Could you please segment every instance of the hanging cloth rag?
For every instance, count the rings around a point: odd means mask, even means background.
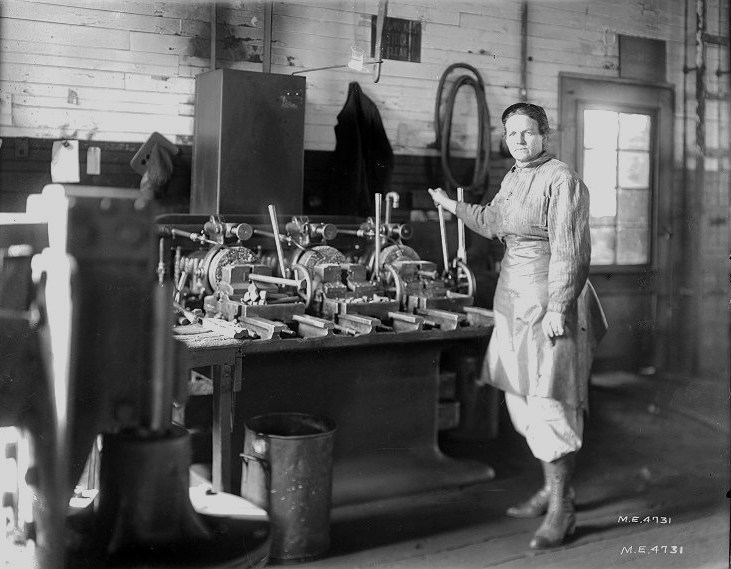
[[[335,127],[336,143],[328,178],[325,213],[335,215],[352,215],[363,217],[373,215],[376,192],[384,194],[389,190],[393,172],[393,151],[387,136],[377,107],[374,102],[365,95],[357,82],[350,82],[347,99],[343,108],[338,115],[338,122]]]

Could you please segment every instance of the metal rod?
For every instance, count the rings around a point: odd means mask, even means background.
[[[289,245],[293,245],[303,251],[307,250],[305,246],[300,245],[297,241],[288,236],[283,236],[283,235],[258,229],[253,229],[253,235],[265,236],[276,239],[279,242],[285,241]]]
[[[375,197],[375,245],[374,268],[371,279],[375,280],[379,274],[380,270],[381,242],[380,228],[381,226],[381,216],[382,194],[376,192]]]
[[[444,267],[445,273],[448,269],[449,265],[448,259],[447,240],[445,220],[444,211],[443,206],[439,205],[437,207],[439,216],[440,230],[441,242]]]
[[[457,259],[465,263],[466,263],[466,247],[465,228],[463,220],[458,217],[457,225],[458,231],[458,240]],[[464,202],[464,189],[461,187],[457,187],[457,201],[461,203]]]
[[[696,0],[696,21],[695,40],[696,52],[695,89],[696,107],[695,150],[695,174],[694,178],[695,186],[694,199],[690,214],[696,219],[702,219],[704,211],[704,194],[707,180],[706,173],[706,66],[707,47],[704,38],[707,27],[706,0]],[[692,306],[694,315],[702,314],[703,294],[702,266],[697,255],[693,255],[690,273],[694,275],[691,280],[691,286],[695,293],[692,299]],[[694,373],[699,369],[701,358],[699,338],[695,338],[691,354],[691,369]],[[701,242],[701,231],[692,231],[688,251],[699,251]],[[696,323],[700,322],[699,317],[695,315]]]
[[[216,33],[217,17],[217,9],[216,2],[212,1],[210,6],[211,22],[211,29],[210,33],[211,37],[210,42],[210,67],[212,71],[216,69],[217,54],[216,49],[216,45],[217,37]]]
[[[323,66],[325,67],[308,68],[292,72],[291,75],[295,75],[308,72],[315,71],[340,68],[349,67],[345,64],[338,64],[340,65]]]
[[[384,219],[384,223],[387,225],[391,224],[392,209],[398,208],[400,196],[396,191],[391,191],[386,194],[385,198],[386,208]]]
[[[199,234],[185,231],[175,228],[171,228],[170,231],[172,235],[186,238],[192,241],[196,242],[209,244],[214,245],[219,245],[219,243],[215,241],[206,238]]]
[[[273,231],[275,238],[275,242],[281,277],[286,278],[288,274],[286,274],[283,254],[278,226],[276,209],[275,205],[271,204],[268,207],[270,217]]]
[[[375,56],[377,61],[373,71],[373,83],[379,83],[381,72],[382,56],[383,52],[382,47],[382,39],[388,12],[388,0],[379,0],[378,7],[376,27]]]
[[[254,273],[249,275],[249,280],[253,282],[259,282],[275,284],[294,286],[299,286],[302,282],[297,280]]]
[[[334,65],[312,68],[307,68],[298,70],[291,73],[291,75],[295,75],[315,71],[332,69],[345,68],[351,67],[347,64],[337,64],[339,65]],[[371,65],[380,65],[382,62],[382,60],[376,60],[372,61],[365,61],[362,66]],[[380,70],[380,66],[378,69]]]
[[[521,16],[521,45],[520,84],[520,100],[523,102],[527,101],[527,69],[528,57],[527,53],[528,31],[528,0],[522,0],[520,12]]]
[[[144,426],[155,432],[165,432],[170,425],[172,410],[174,377],[172,364],[173,348],[170,332],[173,321],[170,303],[171,293],[169,283],[164,285],[155,287],[152,299],[152,338],[148,401],[147,416],[143,418]]]
[[[360,228],[356,230],[350,229],[346,229],[338,228],[338,233],[344,235],[351,235],[359,237],[365,238],[370,236],[368,231],[364,229]]]
[[[265,6],[263,47],[262,70],[265,73],[271,73],[272,53],[272,40],[273,4],[271,0],[266,0]]]
[[[158,266],[157,266],[158,284],[163,284],[166,272],[165,259],[165,240],[160,237],[158,247]]]

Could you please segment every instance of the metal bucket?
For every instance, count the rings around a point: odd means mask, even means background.
[[[275,413],[254,417],[246,422],[244,449],[242,455],[242,473],[241,496],[268,511],[271,524],[272,541],[270,555],[271,561],[298,562],[311,560],[326,554],[330,545],[330,515],[332,484],[332,454],[335,423],[328,418],[299,413]]]

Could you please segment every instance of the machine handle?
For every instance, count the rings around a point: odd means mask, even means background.
[[[465,263],[467,262],[466,255],[466,247],[465,230],[464,221],[458,218],[458,222],[457,226],[458,230],[458,239],[457,260]],[[457,201],[461,203],[464,201],[464,189],[461,187],[457,187]]]
[[[446,228],[445,221],[444,210],[442,206],[438,205],[437,207],[438,211],[440,227],[440,231],[442,251],[444,267],[445,274],[448,270],[449,266],[447,244]]]
[[[375,196],[375,245],[374,268],[370,279],[373,281],[377,280],[380,270],[381,242],[381,217],[382,193],[376,193]]]
[[[202,235],[197,233],[193,233],[182,230],[175,228],[170,228],[169,230],[171,235],[185,238],[198,243],[215,245],[219,245],[219,243],[213,240],[207,238]]]
[[[270,218],[274,235],[277,254],[280,272],[280,275],[284,278],[288,277],[285,271],[285,267],[283,254],[280,235],[279,234],[278,226],[276,209],[275,205],[271,204],[268,207]]]

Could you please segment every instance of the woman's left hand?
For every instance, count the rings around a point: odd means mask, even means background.
[[[565,314],[549,311],[544,316],[542,323],[542,330],[548,339],[552,339],[556,337],[563,336],[565,332]]]

